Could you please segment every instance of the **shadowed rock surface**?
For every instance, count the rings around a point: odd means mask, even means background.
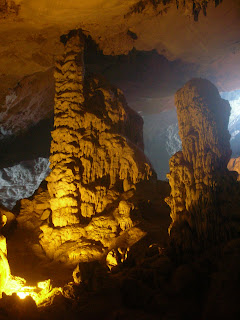
[[[37,191],[32,200],[22,200],[20,214],[17,220],[22,227],[36,230],[36,236],[40,238],[40,244],[48,257],[55,260],[75,264],[79,261],[89,261],[101,258],[118,245],[116,239],[122,236],[126,241],[126,247],[130,246],[146,234],[136,226],[139,222],[139,210],[135,207],[138,184],[145,181],[151,186],[156,183],[156,175],[143,151],[143,122],[141,117],[135,112],[129,108],[121,91],[107,84],[105,80],[100,77],[93,77],[85,78],[83,57],[84,43],[84,35],[80,32],[73,32],[64,39],[65,54],[57,61],[55,74],[56,84],[54,129],[52,135],[50,163],[51,171],[47,179],[48,190]],[[37,214],[32,216],[33,221],[29,221],[29,214],[32,210]],[[39,210],[32,209],[40,201]]]
[[[236,158],[231,158],[228,164],[228,170],[237,172],[238,173],[238,177],[237,179],[239,182],[240,178],[240,157]]]
[[[45,293],[49,292],[51,285],[60,286],[59,294],[47,298],[49,305],[39,308],[30,296],[20,300],[16,294],[0,298],[0,319],[34,319],[179,320],[239,319],[240,215],[240,189],[234,173],[228,173],[226,167],[229,151],[226,122],[220,131],[221,114],[212,112],[208,97],[213,97],[218,107],[224,104],[211,86],[199,93],[207,99],[196,98],[195,91],[193,112],[182,117],[183,151],[171,161],[172,185],[173,208],[182,205],[184,212],[175,212],[170,240],[167,231],[170,221],[169,206],[163,201],[170,193],[168,182],[156,181],[154,171],[143,153],[142,118],[129,109],[121,91],[111,86],[101,76],[91,76],[89,72],[98,72],[122,89],[129,104],[146,119],[146,131],[147,155],[153,155],[154,165],[164,180],[166,169],[159,160],[166,160],[180,149],[175,115],[171,114],[173,92],[193,77],[206,77],[224,91],[239,88],[240,47],[239,42],[239,1],[233,0],[101,0],[64,2],[60,0],[0,0],[0,128],[3,138],[0,142],[0,165],[3,183],[14,176],[15,187],[19,181],[25,190],[32,176],[31,166],[46,172],[52,133],[51,158],[52,172],[31,197],[18,202],[12,213],[0,206],[0,229],[7,240],[8,254],[4,237],[0,238],[0,271],[0,293],[23,292],[15,286],[13,291],[3,290],[7,273],[22,276],[35,287],[37,282],[48,279]],[[232,143],[234,157],[238,157],[239,124],[238,113],[233,113]],[[56,60],[56,55],[60,55],[55,73],[56,81],[55,124],[53,129],[53,110],[54,80],[51,72]],[[81,28],[88,37],[75,38],[77,30],[62,38],[65,47],[57,40],[63,34]],[[23,174],[24,163],[19,167],[10,167],[24,160],[31,174]],[[196,103],[209,109],[206,113],[196,109]],[[14,187],[8,186],[7,194],[16,194]],[[33,161],[40,157],[45,158],[40,166]],[[151,144],[161,151],[152,153]],[[228,165],[237,168],[237,159]],[[33,184],[39,181],[33,173]],[[82,50],[93,46],[96,50]],[[173,242],[178,249],[187,249],[174,251]],[[155,115],[162,112],[159,121]],[[180,200],[173,197],[180,194]]]
[[[171,193],[170,197],[166,199],[171,208],[171,213],[172,223],[169,230],[171,236],[179,247],[198,246],[197,242],[212,240],[212,242],[225,240],[230,236],[226,220],[227,218],[222,208],[218,210],[213,208],[220,205],[222,196],[225,198],[231,195],[226,190],[229,185],[234,183],[237,176],[227,171],[227,165],[231,157],[230,140],[230,135],[228,131],[228,124],[230,113],[230,104],[225,100],[221,99],[217,89],[210,81],[202,79],[192,79],[185,86],[176,93],[175,97],[179,126],[179,134],[182,141],[182,150],[172,156],[169,163],[170,167],[169,181],[171,188]]]
[[[228,177],[235,176],[228,172],[225,166],[228,160],[228,142],[227,138],[225,156],[219,153],[224,151],[217,145],[221,139],[211,140],[208,134],[202,144],[192,138],[195,144],[190,144],[185,141],[186,159],[191,159],[195,165],[187,168],[198,168],[193,146],[202,147],[205,155],[216,153],[204,147],[214,142],[217,156],[212,160],[222,171],[207,170],[202,162],[202,172],[198,175],[203,181],[206,174],[213,183],[222,183],[223,190],[220,198],[210,198],[217,195],[212,191],[209,195],[209,202],[203,202],[207,206],[191,211],[190,219],[179,228],[178,221],[174,221],[170,240],[180,240],[177,244],[189,245],[195,248],[203,238],[208,240],[207,246],[203,246],[197,255],[192,254],[188,255],[173,251],[168,245],[167,229],[170,223],[168,206],[164,202],[164,198],[170,194],[168,182],[143,180],[137,183],[128,191],[123,191],[123,183],[112,186],[118,196],[103,212],[96,212],[89,216],[80,216],[83,222],[55,227],[53,223],[51,202],[51,198],[45,180],[31,198],[21,200],[14,209],[17,219],[17,227],[4,225],[3,232],[7,235],[8,251],[8,258],[12,273],[26,278],[29,283],[44,280],[50,276],[54,285],[61,286],[61,291],[50,299],[48,306],[37,308],[31,296],[21,300],[14,294],[10,296],[3,295],[0,304],[3,319],[77,319],[81,318],[85,320],[95,319],[118,320],[139,319],[146,320],[187,319],[206,320],[215,318],[237,320],[239,313],[239,263],[240,251],[239,241],[240,229],[237,223],[238,231],[235,235],[236,239],[223,244],[215,241],[221,230],[225,231],[229,223],[221,218],[207,219],[208,225],[201,228],[201,215],[194,218],[193,214],[235,213],[239,223],[240,194],[239,183],[228,184]],[[93,114],[106,125],[113,122],[118,110],[126,110],[126,115],[133,114],[118,99],[120,93],[107,84],[103,79],[94,76],[85,80],[83,91],[85,100],[82,106],[86,108],[84,114]],[[123,131],[128,127],[117,126],[122,129],[119,139],[124,138],[126,143],[130,143],[130,138],[140,146],[136,149],[143,155],[141,132],[133,137],[131,132]],[[97,91],[101,91],[102,104],[95,104]],[[105,180],[95,179],[96,186],[106,187]],[[199,183],[202,187],[201,191],[208,191],[209,184]],[[206,105],[206,100],[198,98],[200,108]],[[77,150],[71,144],[62,146],[67,150]],[[12,217],[11,213],[1,208],[0,213]],[[118,104],[111,104],[110,91]],[[79,180],[85,187],[89,187],[88,180]],[[210,107],[207,114],[204,119],[209,120],[211,113]],[[206,129],[216,130],[217,126],[210,127],[210,120]],[[189,232],[186,225],[195,222]],[[226,233],[220,233],[219,239],[225,239]],[[196,238],[194,231],[198,228],[201,231]],[[193,124],[202,132],[197,120]],[[221,222],[223,229],[218,228],[216,221]],[[218,233],[212,233],[214,237],[209,238],[209,230]],[[172,171],[179,169],[179,165],[171,167]],[[142,124],[137,122],[135,128],[140,129]],[[230,193],[234,196],[235,201],[227,197]],[[89,179],[93,176],[85,175],[83,179]],[[130,123],[134,124],[135,112]],[[110,133],[116,133],[114,125]],[[199,161],[203,161],[206,157],[199,157]],[[92,126],[96,133],[98,126]],[[107,117],[110,111],[112,118]],[[228,123],[223,122],[226,129]],[[93,183],[91,191],[95,191]],[[111,190],[108,183],[107,190]],[[183,219],[190,216],[183,215]],[[200,195],[198,203],[202,200]]]

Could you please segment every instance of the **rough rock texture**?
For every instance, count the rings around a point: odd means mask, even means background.
[[[52,68],[44,72],[39,72],[23,78],[13,89],[9,89],[8,95],[6,96],[5,101],[1,106],[0,121],[0,139],[7,135],[15,135],[26,131],[43,119],[49,118],[53,114],[54,88],[53,70]]]
[[[221,1],[194,0],[169,1],[155,0],[144,1],[134,0],[125,1],[117,0],[113,1],[105,0],[82,1],[72,0],[70,4],[59,0],[48,1],[44,0],[19,0],[11,1],[2,0],[0,6],[0,37],[1,41],[0,56],[0,101],[9,88],[13,86],[25,76],[36,72],[43,71],[54,66],[54,56],[61,51],[58,41],[59,37],[70,30],[80,27],[87,31],[106,54],[126,54],[133,48],[140,50],[151,50],[156,49],[159,53],[172,60],[179,59],[190,62],[201,63],[202,75],[211,73],[216,81],[224,87],[232,89],[239,87],[239,71],[235,66],[239,64],[239,17],[238,4],[236,0],[226,0],[216,7],[214,4]],[[207,3],[207,17],[203,14]],[[193,20],[197,15],[198,21]]]
[[[169,208],[164,202],[164,198],[169,192],[169,185],[159,181],[151,187],[146,183],[142,195],[141,200],[146,218],[144,228],[148,235],[132,246],[130,250],[126,250],[118,244],[118,249],[113,251],[118,252],[117,260],[121,260],[118,265],[113,267],[111,274],[102,261],[80,262],[77,266],[71,278],[73,267],[53,261],[31,260],[30,251],[26,252],[23,234],[16,236],[16,230],[8,243],[8,257],[11,270],[31,283],[44,279],[48,276],[53,284],[62,287],[62,293],[65,298],[60,295],[54,298],[49,306],[32,310],[27,303],[28,298],[19,301],[16,297],[4,297],[0,301],[0,305],[3,310],[3,319],[16,319],[20,317],[26,319],[48,319],[59,319],[63,318],[78,319],[80,312],[82,318],[117,319],[131,319],[137,316],[139,319],[151,319],[152,291],[163,292],[164,297],[168,289],[164,290],[172,270],[172,263],[164,254],[164,249],[167,238],[167,227],[169,223]],[[30,201],[22,200],[21,202],[26,207],[25,216],[30,218],[30,213],[36,216],[42,200],[47,204],[46,199],[41,199],[40,194],[44,192],[42,186]],[[129,244],[129,239],[134,240],[133,229],[128,229],[129,236],[124,238],[125,244]],[[135,303],[141,309],[147,305],[148,311],[139,313],[144,315],[138,317],[139,311],[133,309]],[[154,319],[159,319],[159,309],[157,309]],[[29,233],[25,228],[24,234],[34,234],[33,228]],[[65,276],[71,270],[70,277]],[[123,241],[118,237],[117,241],[121,240],[123,246]],[[166,296],[166,300],[173,301]],[[48,266],[47,270],[42,266]],[[27,224],[23,223],[21,227]]]
[[[176,109],[177,108],[166,110],[157,114],[143,115],[144,119],[144,138],[145,152],[150,160],[160,179],[164,180],[169,169],[169,158],[176,152],[181,150],[181,141],[178,132],[178,123]],[[235,164],[235,169],[232,170],[233,162],[237,164],[238,160],[233,160],[240,156],[240,130],[239,132],[240,124],[240,94],[239,89],[235,91],[227,92],[219,92],[222,98],[229,101],[231,109],[228,128],[229,132],[231,135],[230,144],[232,152],[232,158],[228,165],[230,171],[240,171]],[[173,98],[173,104],[174,102],[174,96]]]
[[[0,280],[0,297],[2,297],[2,292],[3,292],[5,288],[11,273],[7,258],[7,249],[6,238],[2,235],[0,235],[0,269],[1,273]]]
[[[46,177],[50,172],[48,159],[44,158],[39,158],[32,161],[25,161],[21,162],[17,165],[0,170],[0,203],[9,209],[12,209],[18,200],[31,196],[41,183]]]
[[[69,223],[73,224],[79,222],[76,216],[78,212],[79,200],[79,192],[76,184],[80,182],[80,170],[78,162],[78,158],[82,148],[79,142],[81,135],[80,131],[82,127],[80,123],[81,119],[80,113],[83,109],[84,98],[83,93],[84,70],[83,57],[84,43],[83,34],[81,39],[77,36],[69,38],[65,51],[65,55],[56,63],[55,77],[56,81],[55,85],[56,89],[54,112],[55,116],[54,123],[55,130],[52,132],[51,155],[50,159],[52,171],[48,179],[48,187],[51,198],[52,218],[54,226],[63,226]]]
[[[221,193],[227,198],[227,187],[232,179],[233,183],[235,175],[228,172],[227,167],[231,154],[230,143],[230,135],[228,131],[228,124],[230,112],[230,108],[229,103],[221,98],[215,86],[207,80],[201,79],[192,79],[185,86],[176,93],[175,102],[177,109],[179,128],[179,134],[182,141],[182,150],[171,157],[170,162],[170,174],[167,175],[171,188],[171,195],[166,200],[171,208],[171,213],[172,223],[169,229],[170,234],[173,238],[178,237],[177,241],[189,241],[195,242],[190,237],[201,240],[210,238],[214,241],[219,240],[228,236],[225,227],[223,214],[219,208],[219,199],[218,194]]]
[[[240,181],[240,157],[236,158],[231,158],[229,162],[227,168],[228,166],[228,170],[232,171],[236,171],[238,173],[238,177],[237,180]]]
[[[147,8],[151,7],[158,13],[156,14],[161,14],[161,15],[168,12],[171,3],[175,2],[177,9],[180,8],[184,8],[186,12],[189,16],[193,16],[195,21],[197,21],[200,12],[203,11],[203,13],[206,17],[208,4],[212,2],[215,3],[215,6],[219,5],[219,3],[223,1],[221,0],[195,0],[191,1],[185,0],[140,0],[130,8],[130,11],[126,14],[126,18],[127,17],[135,13],[142,13]]]
[[[56,64],[55,76],[56,84],[54,129],[52,133],[52,137],[50,162],[52,171],[47,178],[50,208],[44,208],[41,217],[46,222],[41,227],[42,233],[40,243],[48,256],[57,260],[72,262],[99,259],[106,248],[110,248],[122,231],[128,239],[129,245],[135,242],[145,234],[135,226],[131,215],[134,209],[133,199],[137,183],[142,181],[155,180],[155,174],[143,151],[143,142],[142,131],[143,123],[142,118],[128,107],[121,91],[110,86],[103,79],[96,77],[86,78],[84,72],[83,52],[84,48],[84,35],[80,32],[75,32],[62,39],[65,44],[65,51]],[[22,209],[18,220],[25,215]]]
[[[52,218],[54,226],[62,226],[79,223],[80,217],[89,218],[97,213],[102,212],[118,195],[119,190],[127,191],[140,180],[148,179],[152,174],[150,166],[142,153],[143,144],[142,133],[142,119],[127,107],[120,90],[114,91],[106,87],[101,88],[101,79],[90,80],[85,87],[86,93],[83,92],[84,68],[82,57],[83,53],[83,42],[79,43],[78,37],[71,37],[66,46],[64,60],[57,63],[55,75],[56,81],[55,114],[55,119],[54,123],[55,129],[52,133],[51,155],[50,159],[52,171],[47,179],[49,192],[51,196]],[[79,206],[81,206],[81,212],[79,217]],[[126,138],[131,139],[129,143]],[[79,53],[79,44],[81,49]]]
[[[0,5],[0,19],[7,19],[5,18],[13,19],[18,15],[20,7],[20,5],[15,3],[15,1],[11,0],[1,0]]]

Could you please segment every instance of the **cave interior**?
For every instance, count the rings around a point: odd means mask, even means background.
[[[43,320],[47,319],[160,320],[198,320],[219,319],[238,320],[240,316],[240,116],[240,4],[239,0],[96,0],[90,1],[0,0],[0,241],[0,319],[16,319]]]

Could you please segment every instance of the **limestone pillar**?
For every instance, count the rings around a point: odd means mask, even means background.
[[[83,56],[84,50],[84,36],[79,30],[71,33],[63,39],[64,43],[64,53],[56,62],[54,75],[55,79],[55,95],[54,118],[54,130],[52,134],[51,152],[50,161],[52,170],[48,178],[48,189],[51,197],[52,221],[55,227],[79,223],[80,214],[78,209],[80,201],[80,195],[77,187],[80,177],[81,166],[79,162],[79,156],[80,146],[79,142],[80,134],[80,123],[81,113],[83,109],[84,97],[83,92],[84,70]]]
[[[175,103],[177,110],[179,129],[179,134],[182,141],[182,150],[171,157],[170,162],[170,172],[167,176],[171,187],[171,195],[165,200],[171,208],[171,213],[172,223],[169,229],[170,235],[174,242],[179,246],[185,247],[199,245],[203,242],[213,241],[220,241],[229,237],[227,223],[227,217],[223,211],[223,207],[224,197],[228,197],[226,189],[229,184],[234,178],[232,174],[228,172],[227,167],[231,154],[230,143],[230,135],[228,131],[228,125],[230,113],[230,106],[228,101],[221,99],[218,90],[210,81],[202,79],[193,79],[186,83],[184,87],[177,91],[175,98]]]

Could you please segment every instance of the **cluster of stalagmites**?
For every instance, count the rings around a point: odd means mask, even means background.
[[[169,231],[172,239],[178,248],[195,246],[199,242],[201,246],[209,241],[213,242],[227,239],[230,235],[227,221],[228,219],[226,210],[223,203],[229,201],[231,195],[228,189],[236,179],[235,173],[228,172],[227,167],[231,154],[230,143],[230,135],[228,131],[228,124],[230,112],[230,107],[229,103],[221,98],[218,91],[214,85],[207,80],[201,79],[193,79],[186,84],[182,89],[178,90],[175,96],[179,126],[179,134],[182,141],[182,151],[178,152],[171,157],[170,162],[170,174],[168,174],[169,181],[171,188],[171,195],[166,200],[171,208],[171,215],[172,221]]]
[[[117,237],[125,232],[129,242],[138,240],[143,234],[134,224],[131,214],[135,208],[132,199],[135,193],[136,186],[139,182],[154,179],[155,175],[143,151],[143,139],[142,135],[143,123],[142,118],[128,107],[121,91],[109,85],[101,77],[85,75],[83,56],[84,52],[84,34],[76,31],[64,38],[64,54],[56,61],[55,76],[55,84],[56,88],[54,114],[54,130],[52,134],[51,153],[50,160],[52,173],[46,178],[48,191],[40,189],[32,200],[23,200],[20,214],[17,220],[23,225],[41,229],[40,238],[40,244],[48,257],[67,262],[86,261],[100,258],[109,248],[114,247]],[[38,209],[31,208],[35,214],[28,214],[30,204]]]

